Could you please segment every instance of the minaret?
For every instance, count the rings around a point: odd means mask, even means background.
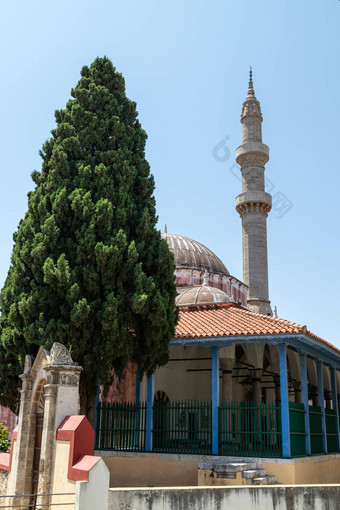
[[[248,94],[243,104],[241,117],[242,131],[242,144],[236,150],[236,161],[241,166],[242,182],[242,193],[236,197],[236,208],[242,220],[243,270],[243,282],[248,285],[248,307],[255,312],[268,315],[272,315],[269,297],[268,284],[267,237],[266,220],[272,204],[271,194],[265,192],[264,172],[266,163],[269,159],[269,147],[262,143],[262,115],[259,101],[255,97],[252,78],[252,71],[250,67]]]

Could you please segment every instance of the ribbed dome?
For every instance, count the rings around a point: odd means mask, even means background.
[[[223,291],[217,288],[208,286],[206,283],[200,286],[195,286],[190,288],[181,294],[177,296],[176,301],[176,305],[181,306],[187,306],[202,305],[222,303],[228,303],[233,302],[231,298]]]
[[[163,232],[162,235],[162,239],[166,240],[170,249],[174,255],[176,269],[190,269],[204,271],[211,273],[225,275],[229,275],[229,272],[221,260],[210,250],[202,244],[186,237],[174,234]]]

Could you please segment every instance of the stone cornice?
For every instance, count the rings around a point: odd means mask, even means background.
[[[245,215],[246,214],[259,214],[267,216],[271,209],[271,205],[265,203],[257,202],[252,202],[248,203],[244,203],[239,205],[236,205],[236,209],[238,213],[239,213],[241,217]]]

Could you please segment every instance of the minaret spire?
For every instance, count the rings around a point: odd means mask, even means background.
[[[253,80],[252,75],[253,71],[252,70],[252,66],[250,66],[249,75],[248,93],[248,98],[251,97],[255,97],[255,95],[253,87]]]
[[[242,107],[241,119],[242,129],[242,145],[236,149],[236,161],[241,166],[242,182],[242,193],[236,197],[236,208],[242,220],[243,270],[243,280],[248,286],[248,307],[258,313],[272,315],[269,297],[268,284],[267,239],[267,233],[266,220],[272,204],[271,195],[265,192],[264,173],[265,165],[269,159],[269,147],[262,143],[262,116],[260,104],[255,95],[253,86],[252,71],[250,66],[248,93]]]

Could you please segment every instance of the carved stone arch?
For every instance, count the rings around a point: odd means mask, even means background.
[[[41,378],[43,379],[40,379],[35,388],[34,394],[32,399],[31,414],[35,414],[44,413],[45,403],[44,387],[46,383],[46,378]]]

